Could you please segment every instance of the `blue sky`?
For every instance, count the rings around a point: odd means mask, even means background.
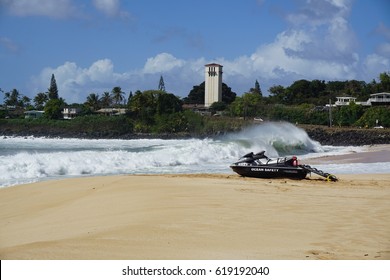
[[[254,86],[255,80],[259,81],[263,94],[267,95],[269,87],[273,85],[287,86],[297,79],[344,80],[355,79],[369,82],[378,79],[380,72],[390,72],[390,1],[385,0],[166,0],[84,0],[0,0],[0,87],[4,92],[17,88],[22,95],[33,97],[39,92],[45,92],[49,86],[51,74],[55,74],[60,95],[69,103],[83,102],[90,93],[102,94],[119,85],[125,93],[138,90],[157,89],[161,74],[164,79],[166,90],[181,97],[187,96],[192,87],[204,81],[204,65],[213,61],[223,65],[225,83],[240,95]]]

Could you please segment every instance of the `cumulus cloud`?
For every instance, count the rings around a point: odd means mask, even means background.
[[[145,73],[159,73],[168,72],[175,68],[181,68],[185,64],[184,60],[181,60],[168,53],[162,53],[160,54],[159,54],[154,57],[148,58],[143,69],[144,74]]]
[[[42,16],[57,19],[64,19],[72,17],[82,16],[83,12],[81,12],[83,6],[73,0],[5,0],[1,0],[0,5],[7,9],[10,14],[17,16]],[[110,17],[129,18],[129,13],[121,9],[120,0],[92,0],[91,2],[95,9]]]
[[[266,88],[274,84],[290,85],[296,79],[323,79],[328,80],[357,78],[360,59],[356,49],[356,39],[353,31],[347,19],[351,9],[351,0],[327,0],[325,1],[299,1],[300,5],[297,10],[285,14],[284,16],[290,27],[279,33],[272,42],[259,46],[253,54],[246,56],[242,56],[232,61],[222,60],[225,71],[225,78],[235,83],[236,77],[250,85],[254,84],[255,79],[266,85]]]
[[[390,68],[390,59],[389,57],[385,57],[378,54],[371,54],[366,57],[366,58],[363,63],[363,72],[366,77],[375,77],[379,76],[380,73],[384,72],[388,72]]]
[[[183,97],[187,95],[194,85],[199,84],[204,81],[204,66],[206,62],[203,58],[185,61],[167,53],[160,53],[153,57],[148,58],[142,68],[138,69],[131,69],[126,72],[121,73],[115,72],[115,68],[113,62],[109,59],[105,59],[97,60],[87,67],[81,67],[74,62],[67,62],[55,68],[49,67],[44,68],[39,74],[31,79],[32,86],[35,92],[46,92],[49,86],[51,74],[55,74],[60,97],[64,98],[68,103],[79,102],[85,102],[87,96],[91,93],[101,94],[106,91],[111,91],[113,87],[120,86],[127,93],[138,90],[157,89],[161,74],[164,78],[167,91]]]
[[[378,54],[379,54],[385,57],[390,57],[390,42],[383,43],[378,46],[377,50]]]
[[[258,79],[264,94],[271,85],[279,85],[287,86],[299,79],[343,80],[350,79],[360,79],[365,80],[377,77],[379,73],[390,70],[390,43],[382,43],[376,48],[376,53],[372,53],[365,57],[359,57],[356,50],[357,40],[349,23],[348,18],[351,8],[351,0],[304,1],[297,0],[301,5],[298,9],[285,15],[285,19],[289,24],[289,28],[277,34],[272,42],[262,44],[253,53],[230,59],[221,57],[211,61],[203,57],[194,59],[183,59],[176,57],[171,53],[163,52],[145,59],[144,65],[138,69],[129,69],[122,73],[116,72],[113,62],[109,59],[97,60],[87,67],[82,67],[73,62],[67,62],[55,68],[45,68],[33,81],[34,85],[38,92],[47,90],[52,72],[56,77],[60,96],[65,98],[67,102],[85,102],[86,96],[93,92],[101,94],[105,91],[109,91],[115,86],[121,86],[125,92],[140,90],[157,89],[160,75],[163,76],[167,91],[182,97],[187,96],[192,87],[204,81],[204,65],[211,62],[223,64],[224,74],[223,81],[239,94],[246,92]],[[100,10],[108,16],[118,15],[120,9],[119,0],[94,0],[95,7]],[[382,24],[377,27],[376,33],[387,38],[389,29]],[[164,40],[169,34],[164,34],[159,40]]]
[[[49,86],[51,74],[55,75],[59,91],[59,95],[69,102],[81,102],[85,101],[85,97],[92,92],[96,90],[108,91],[114,87],[116,82],[120,82],[124,75],[114,73],[113,69],[114,67],[112,61],[108,59],[104,59],[94,62],[89,68],[83,68],[79,66],[74,62],[67,62],[55,68],[48,67],[44,68],[38,76],[31,79],[36,92],[45,92]]]
[[[55,0],[57,1],[49,0],[20,0],[16,1],[12,0],[3,0],[1,4],[6,7],[11,14],[18,16],[44,16],[57,19],[66,18],[75,14],[77,10],[75,8],[71,0]]]
[[[316,59],[336,61],[342,60],[345,63],[353,63],[356,58],[355,46],[357,41],[354,32],[348,22],[348,17],[352,6],[350,0],[328,0],[326,1],[308,1],[302,4],[298,10],[287,15],[286,18],[290,24],[292,30],[304,31],[309,39],[310,43],[304,45],[301,50],[294,52],[294,54],[309,59]]]
[[[281,32],[275,39],[274,42],[260,46],[254,53],[249,56],[242,56],[234,60],[230,61],[222,59],[220,61],[224,66],[224,74],[225,78],[231,85],[238,84],[243,85],[237,89],[240,94],[250,88],[243,88],[244,84],[252,86],[257,78],[267,89],[274,84],[281,84],[285,86],[290,84],[297,79],[323,79],[328,80],[341,79],[353,79],[356,75],[356,70],[359,59],[357,54],[352,54],[350,58],[342,60],[335,56],[328,54],[319,55],[319,54],[309,52],[317,43],[310,33],[305,30],[290,30]]]

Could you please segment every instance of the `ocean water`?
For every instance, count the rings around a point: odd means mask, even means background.
[[[238,133],[233,133],[214,139],[187,139],[173,140],[151,139],[123,140],[101,140],[23,137],[0,137],[0,187],[8,186],[45,180],[72,177],[123,174],[210,173],[219,173],[234,174],[228,166],[242,155],[252,151],[257,152],[264,150],[269,157],[274,157],[290,155],[297,155],[299,159],[359,152],[360,147],[345,147],[323,146],[309,138],[305,131],[289,123],[274,123],[270,122],[248,128]],[[360,173],[388,173],[388,162],[363,164],[340,164],[316,165],[316,167],[332,174]]]

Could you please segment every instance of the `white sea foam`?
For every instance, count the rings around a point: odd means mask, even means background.
[[[228,168],[229,163],[239,157],[245,151],[234,143],[226,143],[221,141],[208,139],[202,140],[197,139],[183,140],[99,140],[54,139],[8,139],[9,143],[4,146],[4,141],[0,141],[2,147],[10,145],[12,140],[19,143],[20,151],[14,147],[13,153],[9,150],[0,157],[0,186],[11,185],[40,180],[46,178],[54,178],[64,176],[79,176],[88,175],[156,173],[209,172],[222,172]]]
[[[170,140],[152,139],[124,140],[55,139],[27,137],[5,137],[0,140],[0,186],[6,186],[54,178],[119,174],[149,174],[172,173],[233,173],[228,166],[242,155],[252,151],[257,152],[265,149],[268,156],[273,157],[296,154],[303,158],[308,157],[347,153],[360,148],[352,147],[342,147],[322,146],[308,137],[305,131],[287,123],[267,123],[246,129],[241,132],[229,134],[218,139],[202,139]],[[377,171],[384,171],[381,164],[370,165],[366,164],[362,167],[349,164],[350,165],[333,165],[321,166],[326,172],[341,173],[352,173],[359,167],[359,173],[373,173]]]

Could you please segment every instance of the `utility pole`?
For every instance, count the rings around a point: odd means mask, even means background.
[[[329,99],[329,127],[332,127],[332,106],[331,99]]]

